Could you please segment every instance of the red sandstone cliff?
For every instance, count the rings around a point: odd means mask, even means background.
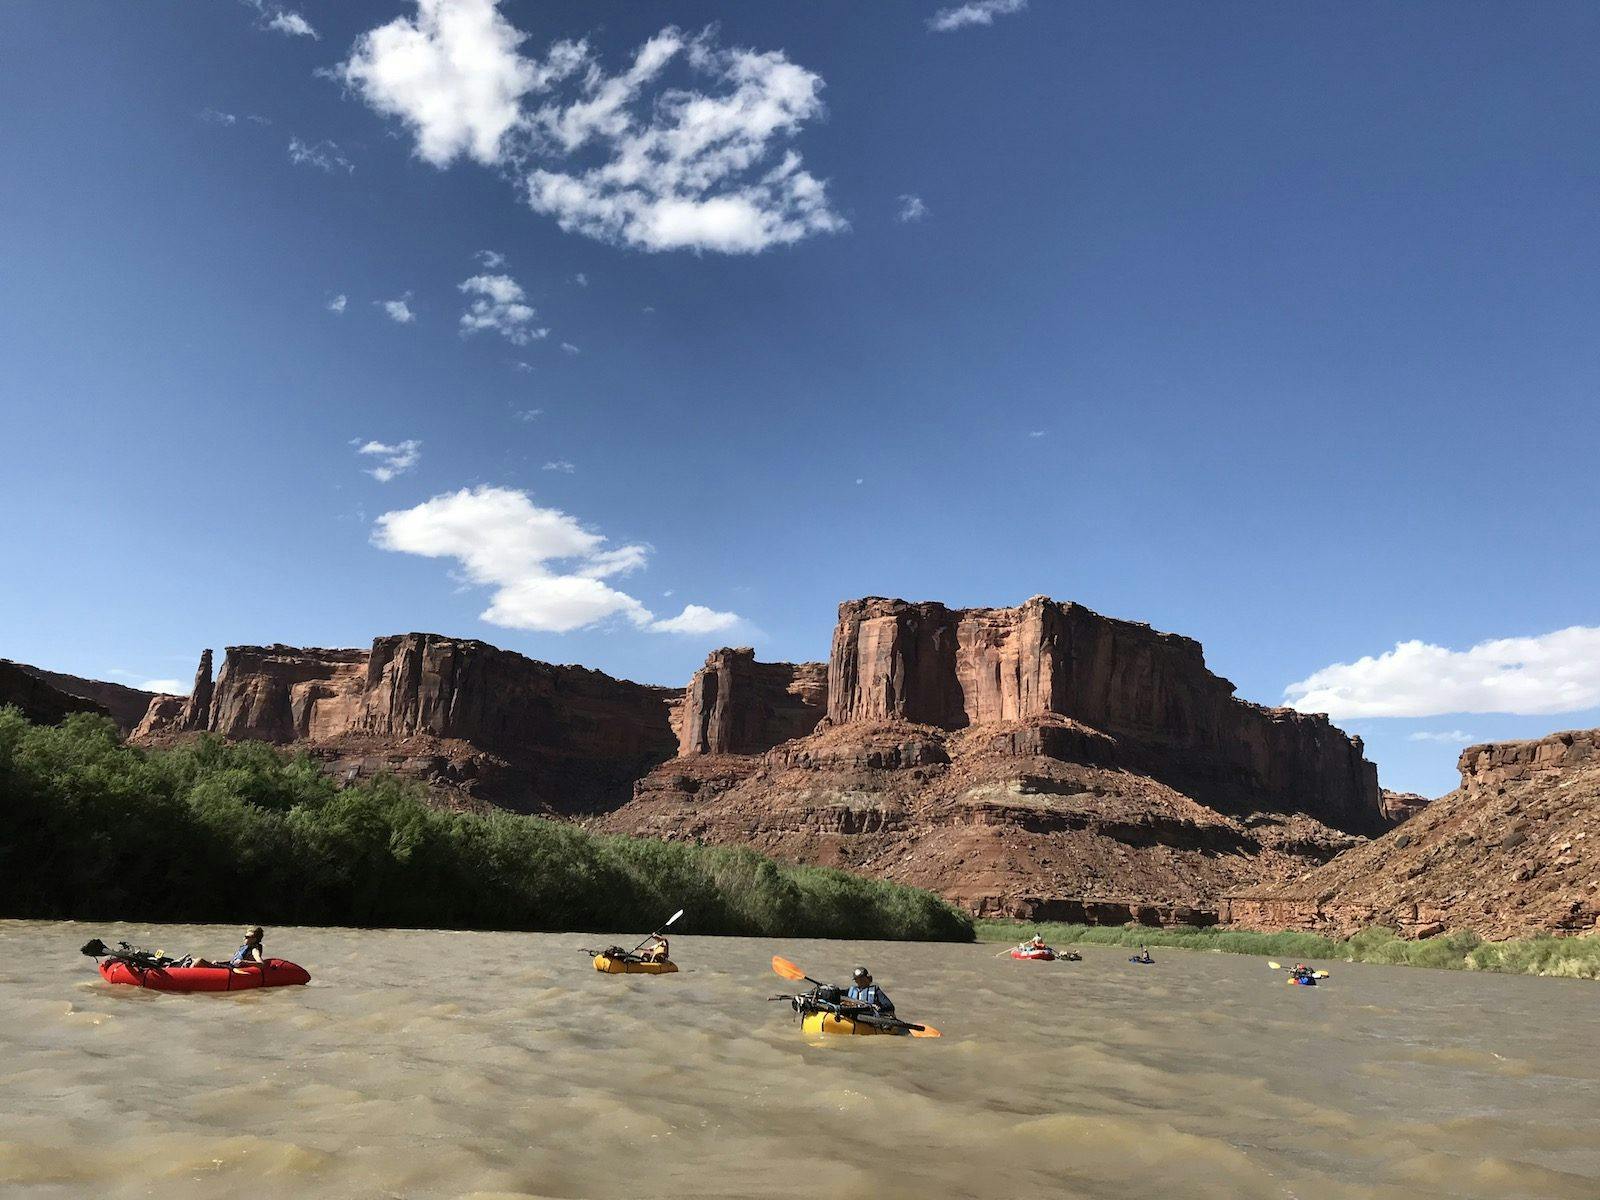
[[[697,671],[686,690],[679,718],[679,755],[757,754],[788,740],[811,733],[827,710],[827,664],[757,663],[752,648],[724,649],[709,654],[704,667]]]
[[[213,688],[205,652],[190,702],[176,705],[157,697],[135,740],[157,741],[194,731],[303,747],[349,778],[388,769],[516,810],[576,812],[615,805],[628,795],[632,781],[676,749],[666,710],[673,691],[619,680],[582,667],[549,665],[473,640],[410,634],[376,638],[370,650],[297,648],[277,645],[229,647]]]
[[[1252,928],[1300,928],[1343,933],[1377,923],[1423,937],[1450,928],[1467,928],[1487,937],[1517,936],[1533,930],[1592,932],[1600,921],[1600,729],[1557,733],[1538,740],[1470,746],[1460,757],[1461,787],[1428,805],[1387,836],[1354,850],[1291,883],[1232,897],[1224,914],[1235,923]]]
[[[1337,828],[1365,834],[1385,829],[1375,767],[1363,758],[1361,741],[1333,727],[1325,716],[1257,706],[1236,699],[1233,684],[1207,670],[1199,643],[1140,624],[1103,617],[1079,605],[1036,596],[1017,608],[950,610],[939,604],[870,598],[842,604],[829,665],[828,714],[834,724],[880,719],[904,720],[953,729],[1052,714],[1063,716],[1114,736],[1127,751],[1148,750],[1148,766],[1221,806],[1247,811],[1268,806],[1309,813]]]
[[[112,717],[124,734],[129,733],[138,723],[154,697],[155,693],[107,681],[93,680],[18,663],[12,665],[67,696],[81,698],[94,704],[94,709],[75,709],[74,711],[100,711]]]
[[[85,696],[67,692],[46,681],[45,672],[0,658],[0,707],[11,706],[18,708],[28,720],[41,724],[54,724],[74,713],[94,713],[104,716],[111,715],[105,705]]]
[[[1205,920],[1228,891],[1301,873],[1385,825],[1374,771],[1359,744],[1321,718],[1237,701],[1231,684],[1206,670],[1198,643],[1038,597],[1016,608],[960,610],[873,597],[841,605],[824,696],[813,684],[809,695],[828,712],[816,733],[772,744],[785,727],[763,722],[773,692],[809,668],[755,663],[741,652],[714,653],[687,691],[678,757],[637,783],[633,802],[605,818],[605,826],[618,831],[746,844],[784,858],[836,865],[933,888],[981,912],[1099,920]]]

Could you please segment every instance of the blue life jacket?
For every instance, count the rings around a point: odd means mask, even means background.
[[[230,961],[232,966],[237,966],[256,963],[251,954],[252,948],[248,942],[242,945]],[[262,955],[262,962],[265,958],[263,950]]]
[[[848,991],[847,996],[851,1000],[876,1007],[881,1013],[893,1013],[894,1005],[883,990],[875,984],[864,986],[851,986]]]

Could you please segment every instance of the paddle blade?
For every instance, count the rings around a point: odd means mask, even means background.
[[[1315,978],[1321,979],[1330,978],[1330,972],[1319,970],[1313,973]]]
[[[941,1035],[940,1031],[932,1027],[925,1026],[919,1029],[912,1029],[910,1033],[913,1038],[939,1038]]]
[[[680,909],[671,916],[662,926],[663,929],[670,927],[679,919],[684,915],[684,910]]]
[[[772,968],[776,974],[785,979],[793,981],[799,981],[807,978],[804,972],[790,961],[775,955],[771,961]]]
[[[1275,961],[1269,961],[1268,964],[1269,969],[1278,970],[1282,969],[1281,964]]]

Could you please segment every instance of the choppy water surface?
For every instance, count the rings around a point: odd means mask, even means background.
[[[238,944],[235,928],[120,928],[0,921],[0,1191],[9,1196],[635,1197],[706,1196],[1246,1198],[1600,1197],[1600,989],[1590,983],[1336,964],[1325,987],[1289,988],[1258,959],[1168,950],[1150,968],[1127,964],[1125,950],[1086,948],[1083,963],[1035,964],[994,957],[995,947],[674,938],[683,974],[659,978],[598,976],[577,948],[605,941],[593,935],[460,934],[417,931],[269,930],[268,951],[309,967],[312,986],[224,995],[174,996],[105,985],[77,948],[92,935],[220,956]],[[804,1038],[787,1008],[763,1000],[784,987],[767,966],[774,951],[829,979],[868,962],[906,1016],[942,1028],[942,1040]]]

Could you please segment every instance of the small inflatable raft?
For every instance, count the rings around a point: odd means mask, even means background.
[[[1011,958],[1019,960],[1048,961],[1054,961],[1058,956],[1053,949],[1047,947],[1042,949],[1025,951],[1019,948],[1013,948],[1010,953]]]
[[[802,1031],[808,1035],[832,1034],[860,1036],[883,1035],[891,1036],[908,1034],[909,1030],[902,1028],[887,1028],[872,1024],[857,1021],[845,1016],[824,1012],[814,1012],[805,1014],[802,1020]]]
[[[637,961],[600,954],[593,957],[594,968],[599,972],[611,974],[642,974],[655,975],[679,972],[677,965],[671,962],[655,962]]]
[[[143,967],[118,959],[107,959],[98,963],[99,972],[107,982],[169,992],[229,992],[309,983],[310,976],[307,971],[293,962],[272,957],[260,965],[204,967]]]

